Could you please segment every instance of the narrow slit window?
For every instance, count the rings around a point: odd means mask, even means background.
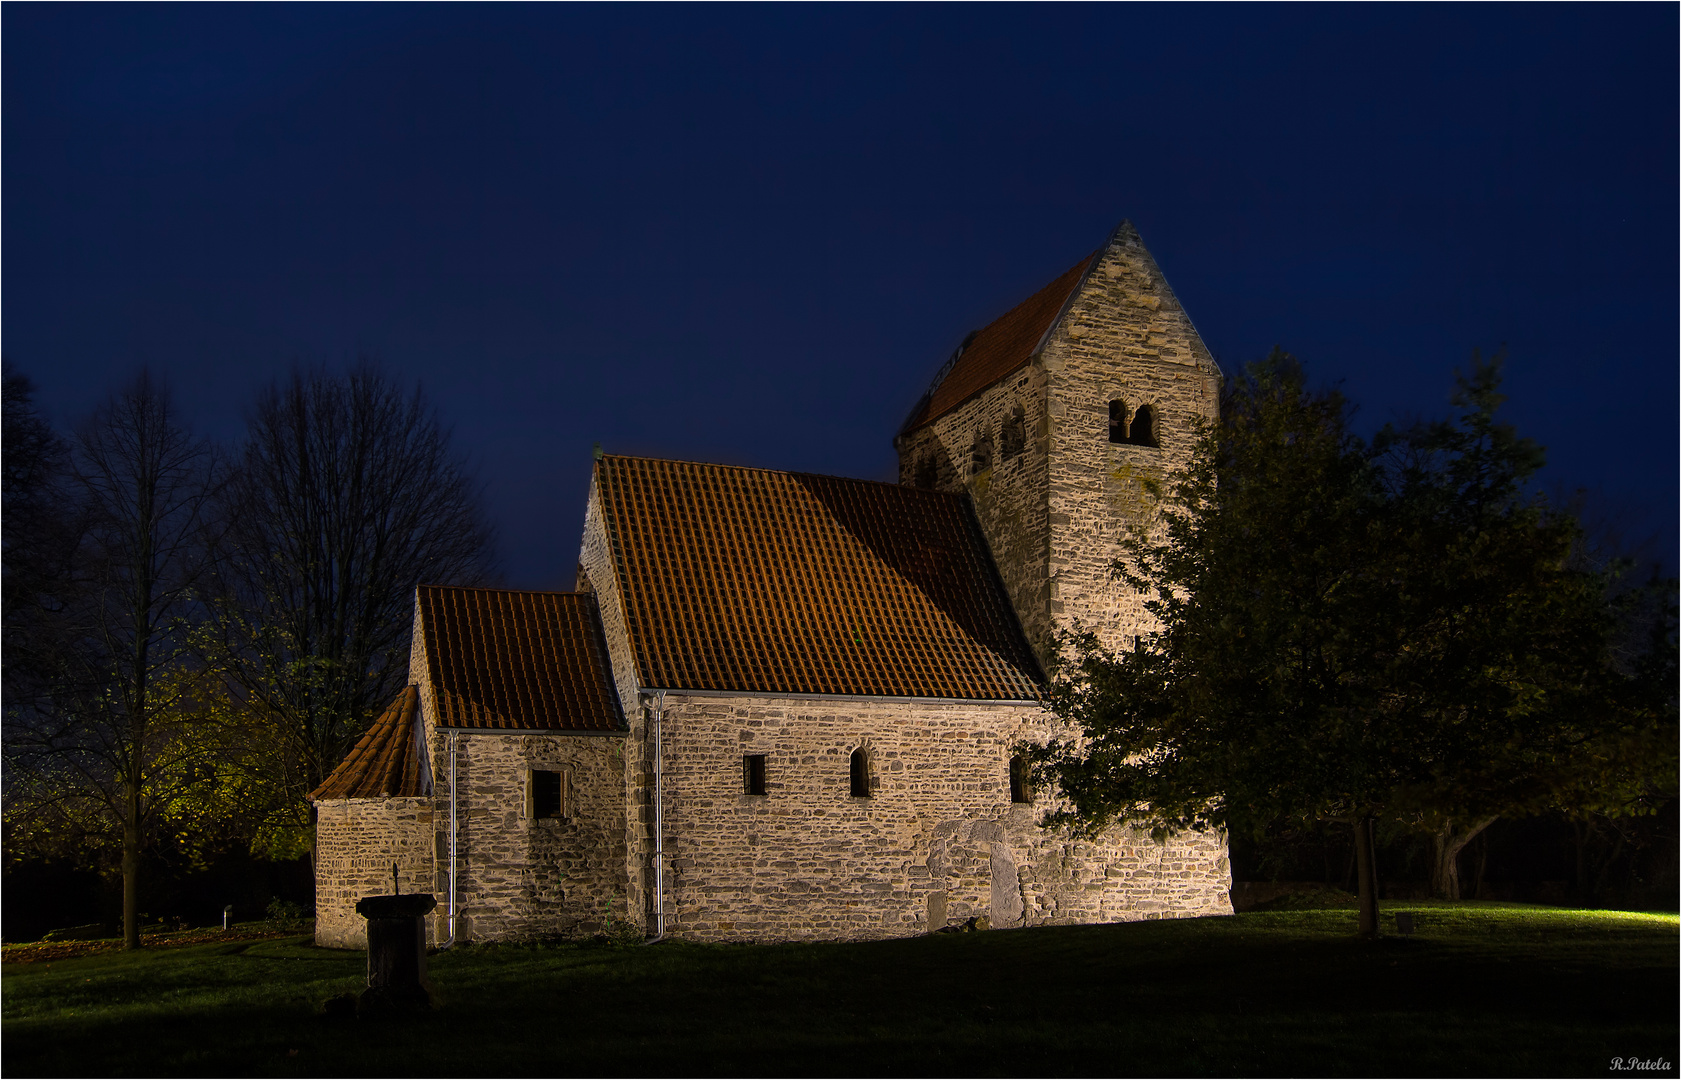
[[[1153,409],[1148,405],[1141,405],[1132,421],[1129,441],[1136,445],[1151,447],[1159,446],[1155,428],[1155,419]]]
[[[861,747],[852,751],[850,763],[851,796],[855,798],[868,798],[870,794],[870,788],[867,755],[865,750]]]
[[[532,770],[531,775],[531,797],[532,817],[538,819],[558,819],[565,817],[566,803],[566,777],[564,772],[558,771]]]
[[[750,754],[743,757],[744,777],[744,791],[748,796],[763,796],[767,794],[766,773],[766,754]]]
[[[1126,425],[1127,413],[1127,407],[1123,401],[1113,400],[1109,402],[1108,440],[1112,443],[1125,443],[1127,439]]]
[[[1009,780],[1011,800],[1014,803],[1032,803],[1033,797],[1031,772],[1028,762],[1020,755],[1015,755],[1009,761]]]

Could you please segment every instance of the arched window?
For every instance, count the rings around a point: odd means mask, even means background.
[[[1028,762],[1020,755],[1015,755],[1009,761],[1009,778],[1011,799],[1012,803],[1031,803],[1033,799],[1031,772]]]
[[[1137,446],[1159,447],[1157,436],[1154,413],[1150,405],[1140,405],[1132,421],[1129,441]]]
[[[990,435],[984,432],[977,432],[972,448],[971,459],[971,475],[978,475],[992,467],[992,444]]]
[[[934,490],[938,488],[939,470],[938,461],[932,454],[918,461],[915,474],[915,487],[926,490]]]
[[[1003,460],[1008,461],[1021,453],[1025,446],[1025,413],[1022,406],[1016,405],[1004,422],[1001,435],[1001,451]]]
[[[1123,443],[1127,442],[1126,433],[1127,408],[1125,402],[1118,400],[1111,400],[1109,404],[1109,433],[1108,438],[1111,443]]]
[[[850,761],[851,783],[851,796],[855,798],[868,798],[870,794],[870,787],[866,752],[861,746],[852,752]]]

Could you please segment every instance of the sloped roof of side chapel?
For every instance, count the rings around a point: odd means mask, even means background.
[[[1039,697],[1038,671],[968,502],[958,495],[829,476],[607,455],[596,465],[596,483],[639,682],[643,687],[687,690],[1020,701]]]
[[[426,796],[431,794],[431,780],[421,746],[421,737],[416,720],[419,699],[417,688],[413,685],[404,688],[384,711],[377,717],[340,764],[308,798],[312,801]]]
[[[938,373],[901,428],[903,434],[935,421],[1030,363],[1046,346],[1107,252],[1118,244],[1135,249],[1158,278],[1160,274],[1131,221],[1123,220],[1100,247],[986,326],[967,335]],[[1161,280],[1157,286],[1171,298],[1171,289]]]

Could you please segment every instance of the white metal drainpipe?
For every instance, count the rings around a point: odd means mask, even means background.
[[[655,835],[654,840],[654,864],[656,889],[655,908],[655,936],[646,943],[653,944],[664,940],[666,933],[664,891],[663,812],[663,759],[661,743],[661,722],[663,714],[664,691],[657,691],[652,719],[653,729],[653,794]]]
[[[450,781],[450,804],[449,857],[447,910],[448,926],[448,939],[439,946],[440,951],[452,947],[456,938],[457,832],[457,759],[458,733],[450,732],[448,737]]]

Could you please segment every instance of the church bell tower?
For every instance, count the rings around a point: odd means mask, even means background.
[[[1091,629],[1109,649],[1123,649],[1152,624],[1142,598],[1110,574],[1129,528],[1153,528],[1161,487],[1190,462],[1196,419],[1216,420],[1222,374],[1134,227],[1124,220],[1100,247],[996,320],[964,337],[895,438],[902,484],[968,494],[1029,641],[1043,663],[1060,632]]]

